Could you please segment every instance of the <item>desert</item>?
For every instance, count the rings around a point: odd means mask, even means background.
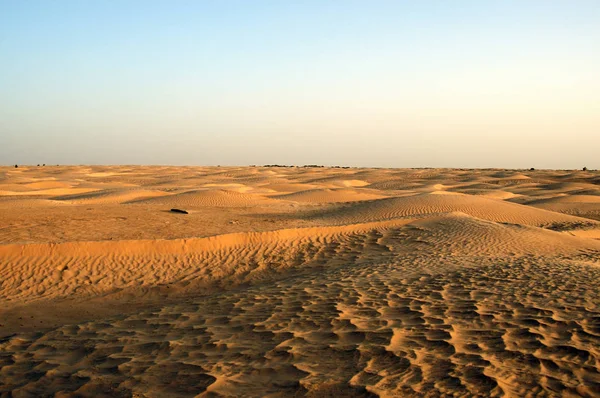
[[[600,397],[600,172],[588,170],[412,169],[308,167],[40,166],[0,167],[0,396],[157,397],[266,397],[571,396]]]

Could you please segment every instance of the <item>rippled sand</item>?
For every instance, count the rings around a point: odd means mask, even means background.
[[[600,172],[554,171],[407,169],[152,167],[44,167],[0,168],[0,396],[135,396],[139,397],[296,396],[513,396],[600,396]],[[170,208],[186,209],[189,214],[172,213]]]

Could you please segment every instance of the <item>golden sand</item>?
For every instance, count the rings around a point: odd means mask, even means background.
[[[600,396],[600,172],[560,171],[218,167],[44,167],[0,168],[0,396],[135,396],[139,397],[430,396]],[[189,214],[172,213],[171,208],[185,209]]]

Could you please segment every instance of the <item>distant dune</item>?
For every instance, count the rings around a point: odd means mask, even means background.
[[[0,167],[0,396],[272,397],[569,396],[600,397],[600,172],[558,171],[221,167],[92,167]],[[172,208],[186,210],[189,214],[171,213]]]
[[[367,190],[352,189],[342,188],[337,189],[320,189],[306,190],[299,192],[276,196],[273,196],[279,199],[289,200],[298,202],[319,203],[344,202],[348,202],[370,200],[383,198],[386,196]]]

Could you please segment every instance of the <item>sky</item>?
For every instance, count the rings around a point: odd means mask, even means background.
[[[128,1],[0,0],[0,164],[160,164],[183,165],[314,164],[350,166],[401,167],[600,168],[600,0],[445,1],[261,0]]]

